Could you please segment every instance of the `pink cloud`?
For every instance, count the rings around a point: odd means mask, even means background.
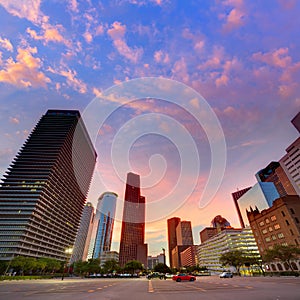
[[[18,118],[16,117],[10,117],[9,119],[10,123],[17,124],[21,123],[20,122]]]
[[[4,82],[20,87],[46,87],[47,83],[50,83],[51,81],[45,74],[39,71],[42,64],[40,59],[32,55],[37,53],[37,48],[18,48],[18,54],[15,61],[11,58],[8,59],[5,64],[4,69],[0,71],[0,82]]]
[[[40,8],[41,0],[30,0],[32,1],[24,0],[1,0],[0,2],[3,7],[11,14],[20,18],[25,18],[32,22],[32,23],[36,24],[40,23],[43,17],[41,11],[40,13]]]
[[[176,61],[172,69],[173,78],[174,78],[183,82],[189,82],[190,77],[188,72],[188,68],[186,62],[184,58],[179,59],[181,60]]]
[[[170,61],[169,54],[164,52],[165,51],[159,50],[154,53],[154,59],[157,63],[161,63],[168,64]]]
[[[0,36],[0,47],[1,47],[7,50],[8,51],[13,52],[13,47],[10,41],[6,38],[1,38]]]
[[[220,14],[219,18],[225,20],[225,22],[223,25],[223,31],[227,33],[235,29],[239,28],[245,24],[246,12],[245,6],[243,0],[227,0],[222,2],[223,5],[233,7],[229,13],[230,14]]]
[[[285,68],[291,64],[291,57],[287,55],[289,51],[288,48],[279,48],[279,49],[266,53],[258,52],[253,54],[252,57],[255,60],[263,62],[269,65],[281,68]]]
[[[36,31],[31,29],[32,28],[27,28],[27,32],[31,37],[32,38],[36,40],[42,40],[46,44],[50,42],[65,43],[63,44],[69,45],[69,42],[64,39],[60,32],[61,31],[63,30],[63,27],[60,25],[53,26],[47,23],[43,23],[41,27],[42,29],[42,35],[38,35]]]
[[[123,56],[129,60],[134,63],[137,63],[141,56],[142,56],[143,52],[142,48],[135,48],[133,49],[128,46],[126,41],[125,38],[126,29],[126,25],[122,25],[121,23],[117,21],[112,24],[111,28],[107,30],[107,33],[111,38],[115,47],[119,53],[119,54]]]
[[[54,69],[49,67],[48,70],[48,71],[52,73],[57,74],[66,78],[66,82],[68,85],[69,86],[73,88],[80,93],[86,93],[87,89],[87,85],[79,79],[77,77],[77,72],[74,70],[68,69],[64,69],[54,70]]]

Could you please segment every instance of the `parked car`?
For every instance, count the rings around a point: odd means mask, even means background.
[[[182,274],[177,274],[179,275],[174,275],[172,278],[173,280],[177,282],[186,281],[195,281],[196,279],[196,277],[192,275]]]
[[[232,278],[233,276],[234,275],[230,272],[224,272],[220,274],[220,278]]]

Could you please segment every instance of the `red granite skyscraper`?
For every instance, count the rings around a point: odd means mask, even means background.
[[[119,256],[119,262],[122,267],[129,261],[134,260],[140,261],[147,268],[147,244],[144,243],[145,233],[145,197],[141,196],[140,191],[140,179],[139,175],[132,173],[128,173],[125,194],[125,199],[124,203],[121,236]]]

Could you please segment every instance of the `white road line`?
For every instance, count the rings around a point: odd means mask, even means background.
[[[149,282],[148,287],[148,291],[149,293],[153,293],[154,291],[152,284],[152,281],[151,280],[147,281]]]

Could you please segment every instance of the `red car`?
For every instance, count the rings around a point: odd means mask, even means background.
[[[173,280],[177,282],[186,281],[195,281],[196,279],[196,277],[192,275],[182,274],[177,274],[179,275],[174,275],[172,278]]]

